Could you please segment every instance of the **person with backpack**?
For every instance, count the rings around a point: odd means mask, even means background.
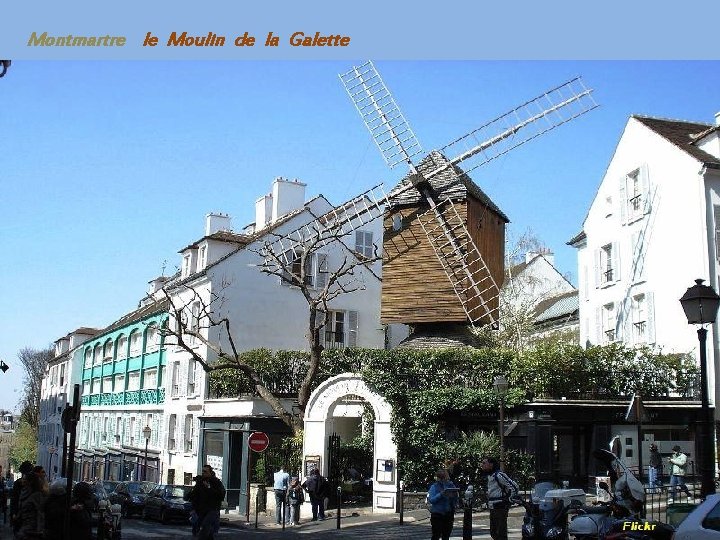
[[[305,499],[304,496],[304,491],[297,477],[293,477],[289,486],[287,499],[288,499],[290,507],[290,525],[299,525],[300,513],[300,509]]]
[[[20,529],[21,523],[21,518],[19,512],[19,505],[21,492],[25,486],[25,482],[27,475],[31,473],[33,469],[33,464],[29,461],[23,461],[19,468],[22,477],[13,484],[11,492],[10,511],[10,520],[13,531],[15,534]]]
[[[290,478],[289,474],[284,469],[284,465],[280,465],[278,469],[274,474],[273,481],[273,485],[275,497],[275,514],[276,524],[289,523],[289,510],[287,507],[287,501],[286,497],[288,493]]]
[[[669,503],[675,499],[677,486],[686,494],[689,499],[691,495],[687,486],[684,481],[684,477],[686,473],[687,455],[681,451],[680,445],[676,445],[672,448],[673,454],[669,459],[671,467],[670,486],[670,496]]]
[[[481,464],[481,469],[487,476],[487,488],[488,504],[490,516],[490,532],[492,540],[508,540],[507,527],[508,513],[514,499],[518,498],[519,488],[518,484],[500,469],[499,463],[494,457],[488,456],[482,459]]]
[[[310,498],[312,513],[312,521],[325,520],[325,507],[324,500],[328,493],[328,482],[320,473],[319,469],[315,468],[311,472],[310,476],[303,482],[302,486],[308,493]]]
[[[432,536],[432,540],[448,540],[450,536],[453,526],[455,509],[457,505],[459,490],[449,478],[448,472],[443,469],[436,471],[436,481],[430,486],[427,496],[427,501],[430,505]]]

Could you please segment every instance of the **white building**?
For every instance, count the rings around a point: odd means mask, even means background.
[[[626,126],[587,214],[581,233],[567,243],[577,248],[580,298],[580,335],[582,344],[600,344],[619,340],[631,345],[644,344],[656,345],[666,352],[698,352],[698,341],[696,331],[689,326],[678,300],[698,277],[717,289],[720,252],[720,126],[632,115]],[[708,338],[708,360],[711,404],[717,399],[718,341],[717,325],[713,325]]]
[[[321,195],[305,201],[305,184],[276,177],[270,193],[256,200],[256,221],[239,232],[232,232],[230,216],[209,213],[203,237],[181,249],[181,273],[164,286],[170,291],[173,305],[184,307],[190,326],[197,329],[213,345],[229,350],[226,332],[207,328],[207,319],[202,316],[204,306],[211,305],[214,318],[227,318],[236,349],[307,350],[308,306],[300,290],[278,276],[271,276],[260,271],[261,258],[256,252],[263,244],[313,221],[334,207]],[[239,486],[243,441],[252,430],[269,431],[271,437],[287,434],[289,430],[277,419],[264,401],[251,396],[205,397],[206,376],[187,351],[171,346],[168,352],[168,372],[165,411],[166,438],[161,459],[167,466],[164,480],[180,483],[189,481],[197,472],[201,463],[208,462],[216,468],[230,489],[229,504],[236,504]],[[399,325],[391,333],[379,323],[381,266],[379,262],[358,266],[353,279],[359,290],[341,295],[330,304],[329,322],[320,334],[325,348],[346,347],[382,348],[393,345],[407,336],[407,330]],[[369,255],[382,245],[382,218],[377,218],[348,236],[345,244],[329,243],[306,261],[306,280],[315,290],[324,287],[329,276],[346,257]],[[217,354],[199,339],[188,338],[201,357],[213,360]],[[289,399],[286,406],[289,412],[293,403]]]
[[[37,463],[45,467],[50,479],[60,475],[63,456],[63,429],[61,423],[62,412],[67,404],[72,404],[72,399],[74,384],[80,384],[82,377],[82,371],[81,366],[75,366],[72,361],[73,354],[85,342],[96,334],[98,330],[90,328],[79,328],[55,341],[54,358],[48,362],[45,375],[41,383],[41,396],[38,435],[38,446]]]

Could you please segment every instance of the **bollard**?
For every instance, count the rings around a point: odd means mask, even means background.
[[[340,529],[341,527],[341,519],[342,491],[342,487],[338,485],[337,490],[337,512],[336,529]]]
[[[260,497],[260,490],[259,488],[256,494],[256,498],[255,519],[255,529],[259,528],[258,527],[258,516]]]
[[[400,480],[400,491],[399,512],[400,516],[399,517],[399,524],[402,525],[404,524],[404,482]]]
[[[285,498],[281,501],[281,505],[280,507],[281,513],[280,513],[282,525],[282,530],[285,531],[286,525],[286,509],[287,511]]]

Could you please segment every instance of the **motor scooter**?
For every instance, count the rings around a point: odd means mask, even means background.
[[[576,514],[571,520],[568,526],[568,533],[578,540],[603,540],[616,522],[629,519],[639,519],[639,514],[642,509],[644,500],[644,487],[623,462],[608,450],[601,449],[593,451],[593,456],[611,471],[611,477],[615,478],[614,492],[603,482],[599,486],[610,495],[610,502],[599,502],[593,505],[574,510]]]
[[[545,496],[553,487],[552,483],[545,482],[536,484],[528,501],[520,499],[519,504],[524,507],[525,511],[521,533],[523,540],[568,540],[568,513],[571,508],[577,508],[582,505],[576,501],[572,501],[568,504],[564,503],[562,499],[554,499],[550,502],[545,500]]]

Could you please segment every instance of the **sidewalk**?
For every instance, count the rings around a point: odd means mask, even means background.
[[[301,525],[292,527],[286,526],[285,530],[274,522],[274,516],[263,514],[258,515],[258,528],[255,529],[254,514],[249,523],[245,521],[245,516],[234,514],[221,514],[222,527],[241,529],[246,532],[264,535],[267,539],[300,537],[311,534],[315,537],[331,536],[341,539],[361,538],[366,539],[381,538],[391,540],[407,540],[430,536],[430,525],[429,512],[423,509],[404,512],[404,524],[400,525],[399,514],[374,514],[366,508],[343,508],[341,516],[341,527],[338,531],[335,509],[327,511],[325,520],[313,522],[308,518],[301,518]],[[473,512],[473,539],[489,539],[489,515],[487,511]],[[521,536],[520,531],[524,509],[520,507],[511,508],[508,522],[509,538],[518,540]],[[452,538],[462,538],[463,514],[461,510],[456,515]]]

